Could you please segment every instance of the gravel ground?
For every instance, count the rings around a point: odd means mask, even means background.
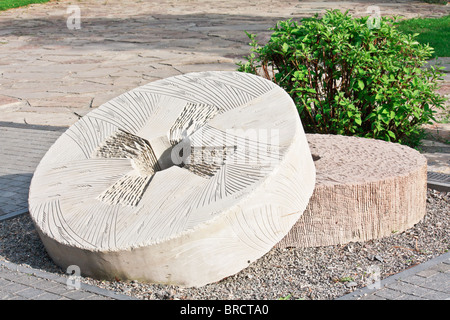
[[[273,249],[261,258],[242,271],[219,282],[199,288],[182,288],[175,286],[146,284],[133,281],[100,281],[89,278],[82,278],[82,282],[112,290],[143,299],[259,299],[285,299],[324,300],[337,298],[368,284],[367,275],[373,267],[378,267],[381,272],[381,279],[433,258],[447,251],[450,247],[449,239],[450,223],[450,192],[444,193],[428,189],[427,213],[423,220],[407,231],[380,239],[364,242],[353,242],[349,244],[314,248],[305,248]],[[65,273],[53,263],[47,254],[36,232],[29,215],[24,215],[0,223],[0,259],[63,275]]]

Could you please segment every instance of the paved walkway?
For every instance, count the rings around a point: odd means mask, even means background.
[[[58,275],[27,267],[21,266],[8,262],[0,261],[0,300],[136,300],[131,297],[93,286],[78,282],[77,277],[63,277]]]
[[[249,52],[248,39],[243,31],[255,33],[264,41],[271,33],[268,29],[281,19],[305,17],[329,9],[349,10],[355,16],[366,15],[371,1],[275,1],[271,0],[240,2],[234,0],[220,1],[206,0],[193,2],[188,0],[144,1],[133,1],[124,6],[122,0],[109,0],[101,4],[94,0],[79,2],[62,0],[0,12],[0,220],[9,218],[27,211],[28,186],[34,170],[40,159],[61,133],[81,116],[110,99],[126,91],[154,80],[187,72],[213,70],[236,70],[236,62]],[[0,261],[0,299],[120,299],[128,297],[84,285],[78,291],[67,287],[67,279],[51,274]],[[381,282],[387,286],[376,292],[362,291],[346,298],[390,298],[447,298],[449,287],[448,254],[419,266],[419,271],[407,271],[408,278],[397,277],[392,281]],[[425,16],[438,16],[450,13],[450,7],[433,5],[404,0],[395,2],[377,1],[382,16],[398,14],[406,17]],[[66,25],[74,2],[81,11],[81,29],[71,30]],[[409,295],[412,284],[418,286],[420,293]],[[432,285],[438,282],[445,284],[444,290]],[[449,85],[443,87],[443,94],[448,94]],[[440,165],[449,159],[439,156]]]
[[[263,42],[272,33],[268,29],[274,26],[277,21],[289,18],[297,19],[332,9],[348,10],[354,16],[369,15],[373,1],[325,1],[270,0],[248,1],[224,0],[171,0],[129,1],[125,6],[123,0],[85,1],[61,0],[0,12],[0,100],[13,99],[9,107],[1,108],[0,121],[26,122],[32,124],[57,126],[70,125],[78,119],[75,113],[82,115],[112,98],[137,86],[165,77],[193,71],[218,70],[236,70],[235,63],[249,53],[249,40],[244,31],[256,33]],[[432,5],[416,1],[398,1],[378,0],[377,4],[381,15],[398,15],[406,17],[427,16],[440,16],[450,13],[450,6]],[[71,29],[67,27],[76,13],[71,5],[78,6],[80,14],[80,29]]]
[[[54,127],[2,122],[0,120],[0,220],[8,218],[24,213],[28,211],[28,202],[27,204],[29,186],[34,170],[42,157],[51,145],[62,133],[67,128],[63,127]]]
[[[402,272],[382,280],[378,285],[374,285],[357,290],[337,299],[338,300],[450,300],[450,251],[438,257]]]

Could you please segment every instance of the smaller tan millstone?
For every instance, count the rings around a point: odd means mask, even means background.
[[[333,135],[307,134],[307,139],[316,165],[316,187],[306,210],[285,238],[276,247],[311,247],[343,244],[355,241],[365,241],[386,236],[406,230],[421,220],[426,213],[427,169],[427,159],[414,149],[399,144],[371,139]]]

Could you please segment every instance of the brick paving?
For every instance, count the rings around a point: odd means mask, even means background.
[[[449,252],[438,257],[400,273],[382,280],[378,289],[376,286],[363,288],[341,297],[336,300],[450,300],[450,252]]]
[[[133,298],[100,288],[77,282],[76,278],[65,277],[28,267],[20,266],[10,262],[0,261],[0,300],[134,300]]]

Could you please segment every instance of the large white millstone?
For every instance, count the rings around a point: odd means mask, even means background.
[[[85,116],[67,130],[48,151],[35,171],[30,187],[29,210],[41,238],[51,258],[64,269],[73,264],[79,266],[83,275],[108,279],[129,279],[186,286],[199,286],[216,281],[238,272],[266,253],[287,234],[306,208],[315,184],[315,167],[295,105],[287,93],[272,82],[253,75],[235,72],[207,72],[181,75],[157,81],[130,91],[106,103]]]

